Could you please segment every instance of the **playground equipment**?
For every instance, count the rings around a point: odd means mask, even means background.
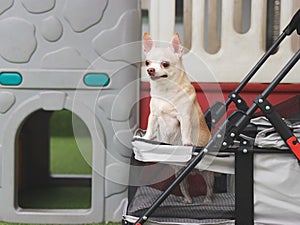
[[[137,109],[139,68],[133,64],[139,62],[140,48],[136,46],[128,51],[127,47],[140,39],[140,12],[138,0],[119,1],[115,0],[62,0],[58,1],[52,0],[39,1],[27,0],[6,0],[1,2],[0,13],[0,124],[0,221],[31,223],[88,223],[120,220],[122,205],[127,196],[127,180],[129,171],[126,167],[129,163],[131,130],[137,127]],[[75,137],[81,128],[86,128],[92,143],[91,152],[92,158],[89,162],[93,173],[89,176],[59,175],[51,174],[49,169],[50,157],[49,125],[52,114],[63,110],[72,112],[74,121],[79,119],[84,127],[73,128]],[[27,191],[32,191],[34,195],[41,191],[46,195],[51,195],[56,189],[63,187],[73,188],[87,187],[90,206],[81,208],[34,208],[22,204],[20,200],[25,197]],[[57,195],[52,197],[58,200],[64,197]],[[72,196],[76,199],[79,193],[75,192]]]

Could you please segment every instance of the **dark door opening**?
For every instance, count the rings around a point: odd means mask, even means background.
[[[91,136],[84,122],[70,111],[66,110],[56,111],[50,111],[38,110],[27,117],[19,131],[16,140],[17,161],[16,180],[16,201],[17,207],[25,209],[87,209],[91,208],[91,189],[92,169],[88,162],[92,162],[92,145]],[[82,135],[74,135],[73,126],[74,118],[83,130]],[[78,147],[78,141],[85,144]]]

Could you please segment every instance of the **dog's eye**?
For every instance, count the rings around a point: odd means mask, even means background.
[[[145,63],[146,66],[149,66],[150,65],[150,61],[148,60],[146,60]]]
[[[163,68],[168,68],[170,65],[171,64],[167,61],[163,61],[162,60],[161,65]]]

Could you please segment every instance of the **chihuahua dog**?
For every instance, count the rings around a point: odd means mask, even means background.
[[[205,146],[209,140],[211,135],[206,123],[204,116],[198,103],[196,97],[196,93],[185,72],[182,62],[182,58],[184,51],[178,33],[174,34],[169,46],[166,48],[155,47],[155,43],[149,34],[145,33],[143,39],[143,49],[146,56],[145,64],[150,78],[151,95],[150,106],[150,114],[148,118],[148,126],[144,138],[150,140],[155,137],[159,141],[175,145],[186,145]],[[202,173],[207,185],[207,193],[204,201],[207,203],[212,201],[213,188],[214,182],[214,172],[204,171]],[[188,184],[186,178],[180,184],[181,191],[184,197],[184,203],[192,203],[192,199],[188,191]],[[175,175],[178,175],[182,167],[174,166],[175,170]]]

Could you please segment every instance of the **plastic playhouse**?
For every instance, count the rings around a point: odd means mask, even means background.
[[[139,47],[128,50],[126,44],[140,40],[140,3],[136,0],[123,1],[113,0],[93,0],[89,1],[81,0],[50,0],[40,1],[4,0],[0,6],[0,62],[1,66],[0,77],[0,221],[31,223],[88,223],[119,220],[122,213],[122,203],[127,199],[127,181],[130,170],[126,167],[129,163],[131,153],[129,136],[133,136],[129,131],[137,127],[137,107],[134,107],[138,97],[137,79],[139,75],[139,69],[134,63],[139,62],[140,52]],[[50,157],[49,125],[52,114],[64,110],[73,114],[73,119],[80,122],[80,127],[73,133],[86,129],[92,143],[90,165],[92,169],[91,175],[86,176],[60,175],[51,174],[49,169]],[[41,208],[22,203],[22,199],[26,198],[29,190],[34,196],[41,192],[46,196],[54,192],[53,199],[60,200],[65,193],[80,201],[80,193],[74,190],[85,188],[88,198],[88,206],[62,209],[58,208]],[[68,190],[58,194],[57,189]]]

